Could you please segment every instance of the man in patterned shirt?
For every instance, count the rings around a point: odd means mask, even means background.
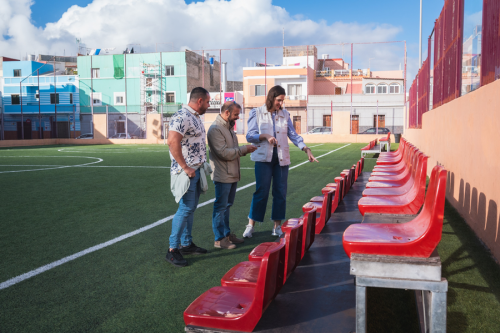
[[[200,116],[204,114],[209,107],[210,95],[208,91],[200,86],[191,91],[189,103],[173,115],[169,125],[168,144],[170,149],[171,167],[171,176],[172,192],[179,192],[179,189],[175,188],[177,179],[184,173],[190,178],[187,190],[181,189],[181,194],[175,196],[180,198],[179,207],[172,221],[172,229],[169,241],[169,250],[166,256],[166,260],[176,266],[183,267],[187,265],[187,261],[183,258],[183,254],[206,254],[207,250],[196,246],[192,240],[191,234],[194,212],[197,206],[201,190],[200,177],[200,168],[206,161],[206,134],[203,122]]]

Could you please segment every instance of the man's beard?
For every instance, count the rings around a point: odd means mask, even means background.
[[[234,119],[233,121],[230,121],[229,124],[230,128],[234,128],[235,124],[235,123]]]

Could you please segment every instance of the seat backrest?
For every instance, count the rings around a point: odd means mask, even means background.
[[[343,198],[344,186],[344,177],[337,177],[333,180],[339,185],[337,185],[338,197],[339,198],[338,202],[341,202]]]
[[[420,181],[419,183],[415,177],[413,184],[410,190],[404,195],[407,200],[412,203],[413,206],[420,208],[424,202],[425,196],[425,182]],[[427,166],[427,157],[420,151],[414,154],[413,168],[416,170],[420,169],[419,176],[423,173],[426,174]],[[414,178],[416,175],[415,171]]]
[[[286,242],[285,251],[285,274],[283,280],[283,284],[287,278],[293,271],[300,260],[300,255],[302,240],[302,226],[301,224],[294,227],[285,230],[285,237]]]
[[[447,172],[443,167],[436,165],[432,170],[423,209],[417,217],[411,221],[400,225],[405,229],[407,233],[415,238],[410,241],[419,240],[423,241],[421,254],[427,257],[432,253],[441,240],[444,211],[447,176]]]
[[[316,207],[310,203],[306,203],[302,208],[303,212],[304,212],[303,219],[305,233],[304,252],[308,249],[314,241],[315,235],[316,213]]]
[[[262,304],[262,309],[264,310],[274,298],[283,285],[283,281],[285,258],[285,251],[286,241],[281,238],[279,246],[274,247],[265,253],[262,259],[256,286],[255,297],[258,304]]]

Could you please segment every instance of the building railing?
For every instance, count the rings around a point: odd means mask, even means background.
[[[307,100],[307,96],[305,95],[287,95],[286,98],[288,100]]]

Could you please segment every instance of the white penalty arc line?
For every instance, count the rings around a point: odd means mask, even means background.
[[[103,243],[94,246],[43,266],[31,271],[10,279],[4,282],[0,283],[0,290],[4,289],[56,267],[81,257],[85,255],[99,250],[131,237],[151,229],[173,219],[174,215],[169,216],[164,218],[151,224],[126,234],[120,236]],[[197,205],[197,208],[202,207],[214,202],[216,198],[214,198]],[[348,144],[315,158],[320,158],[346,147],[351,144]],[[256,182],[252,182],[237,189],[237,192],[252,186],[256,184]],[[291,170],[310,162],[308,160],[290,168]]]
[[[64,158],[79,158],[96,159],[97,161],[82,164],[78,165],[70,165],[51,167],[39,169],[20,170],[8,171],[0,171],[0,174],[7,173],[15,173],[24,172],[37,171],[50,170],[66,168],[77,167],[81,167],[88,166],[94,164],[99,163],[103,161],[103,159],[95,157],[81,156],[0,156],[3,157],[11,157],[22,158],[26,157],[33,158],[44,158],[48,157],[55,158],[53,157],[59,158],[63,157]],[[26,165],[27,168],[30,165]]]

